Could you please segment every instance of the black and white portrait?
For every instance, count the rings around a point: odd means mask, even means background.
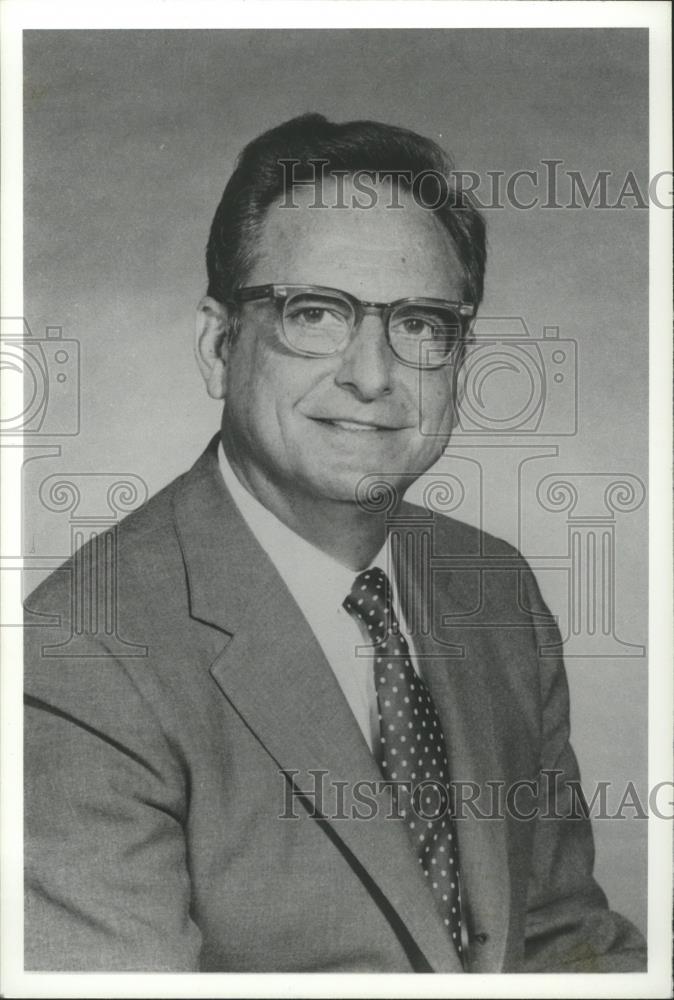
[[[23,636],[23,969],[28,973],[286,973],[302,991],[302,974],[622,974],[635,996],[667,952],[645,941],[660,919],[648,891],[649,830],[671,818],[671,785],[649,746],[649,643],[649,418],[650,235],[671,206],[671,162],[654,154],[649,124],[649,46],[662,27],[615,20],[603,26],[454,26],[446,18],[436,25],[358,24],[358,4],[344,4],[343,26],[281,17],[213,26],[30,26],[23,29],[23,298],[2,309],[3,376],[17,405],[2,412],[2,459],[22,491],[22,529],[3,543],[3,570],[24,601],[3,614],[3,639]],[[471,991],[466,978],[446,980],[449,992]]]

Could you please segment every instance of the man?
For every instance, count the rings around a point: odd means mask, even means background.
[[[506,544],[453,520],[435,518],[402,502],[403,491],[441,456],[455,421],[456,376],[482,294],[485,257],[484,223],[467,196],[449,184],[433,210],[423,203],[416,177],[446,178],[450,164],[435,144],[413,133],[368,121],[334,125],[314,114],[289,121],[252,142],[244,151],[214,218],[207,253],[209,288],[197,311],[197,355],[210,395],[224,401],[221,431],[192,469],[121,524],[114,545],[91,545],[78,560],[109,559],[117,580],[117,618],[125,638],[146,650],[146,656],[121,656],[99,635],[77,656],[68,656],[75,562],[67,563],[29,598],[28,608],[58,626],[26,629],[26,966],[33,969],[261,971],[623,971],[643,968],[643,942],[633,926],[611,911],[592,876],[593,848],[589,822],[571,803],[578,770],[568,742],[568,696],[557,631],[524,560]],[[431,574],[429,542],[451,567]],[[501,789],[506,803],[486,805],[486,795]]]

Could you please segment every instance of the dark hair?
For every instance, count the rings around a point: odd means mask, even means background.
[[[485,223],[469,193],[463,192],[456,180],[451,159],[435,142],[407,129],[366,120],[335,124],[318,114],[306,114],[290,120],[264,133],[249,143],[239,156],[236,167],[225,189],[212,223],[206,253],[209,295],[222,303],[227,301],[234,290],[242,284],[253,261],[257,239],[269,204],[290,191],[293,181],[316,178],[316,160],[327,161],[323,169],[327,175],[331,171],[365,172],[376,175],[402,171],[411,179],[429,171],[446,179],[448,196],[433,210],[451,235],[465,274],[464,296],[477,307],[482,298],[486,257]],[[281,167],[284,160],[295,160],[291,170]],[[405,189],[412,187],[402,176],[399,183]]]

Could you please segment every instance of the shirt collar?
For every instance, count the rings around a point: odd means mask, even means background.
[[[242,485],[228,460],[221,442],[218,447],[218,461],[225,484],[248,526],[277,569],[301,609],[310,620],[322,619],[340,609],[345,597],[350,592],[357,574],[307,541],[288,527],[266,508]],[[392,564],[388,539],[367,568],[377,565],[383,569]]]

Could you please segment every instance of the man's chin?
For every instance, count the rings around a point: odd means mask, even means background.
[[[363,468],[348,471],[344,470],[326,477],[320,488],[320,497],[325,500],[352,505],[370,513],[381,513],[394,509],[403,498],[405,492],[412,484],[416,476],[403,473],[382,467],[380,470]]]

